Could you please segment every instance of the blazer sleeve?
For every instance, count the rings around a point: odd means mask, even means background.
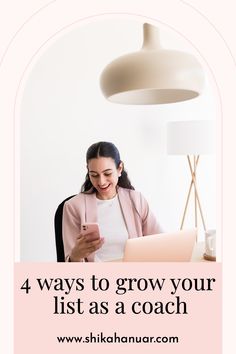
[[[156,234],[164,232],[160,225],[155,216],[150,209],[148,203],[144,197],[140,193],[140,202],[142,221],[142,230],[143,236],[148,235]]]
[[[65,257],[65,262],[69,261],[69,257],[71,253],[71,251],[75,244],[77,238],[80,233],[81,226],[81,222],[79,214],[72,205],[71,205],[69,201],[64,204],[63,213],[62,229]]]

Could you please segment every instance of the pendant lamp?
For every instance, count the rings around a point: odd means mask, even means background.
[[[173,103],[188,100],[199,96],[202,91],[204,84],[204,73],[200,64],[194,56],[188,53],[174,50],[166,50],[161,47],[159,37],[159,30],[155,26],[145,23],[143,26],[143,45],[140,51],[121,56],[106,66],[101,75],[100,81],[101,89],[105,97],[110,101],[114,103],[140,105],[144,105]]]

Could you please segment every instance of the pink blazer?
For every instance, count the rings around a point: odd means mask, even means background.
[[[155,217],[150,210],[147,202],[140,192],[119,187],[118,188],[118,197],[119,201],[126,225],[129,237],[129,238],[138,237],[146,235],[155,234],[162,232],[161,228]],[[80,193],[72,198],[64,204],[63,215],[63,238],[66,262],[68,261],[71,251],[74,246],[77,237],[81,231],[81,225],[85,222],[97,222],[97,208],[96,195],[95,193],[91,194]],[[88,261],[93,262],[94,260],[94,254],[92,254],[88,257]]]

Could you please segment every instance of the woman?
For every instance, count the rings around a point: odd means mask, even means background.
[[[74,262],[89,261],[106,261],[123,258],[124,244],[128,238],[160,233],[161,229],[154,216],[149,209],[147,202],[139,192],[135,191],[124,168],[124,164],[120,159],[120,155],[118,150],[115,145],[109,142],[99,142],[90,146],[86,155],[87,168],[88,172],[80,193],[65,203],[63,211],[63,237],[66,261]],[[103,236],[99,240],[95,240],[92,234],[84,236],[81,233],[81,224],[98,222],[101,235]]]

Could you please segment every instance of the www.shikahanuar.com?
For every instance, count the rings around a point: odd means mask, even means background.
[[[57,337],[57,341],[60,343],[86,343],[84,344],[93,343],[158,343],[179,343],[179,337],[177,336],[124,336],[120,336],[115,332],[114,331],[113,335],[107,336],[103,334],[103,332],[98,333],[94,335],[91,331],[88,336],[65,336]]]

